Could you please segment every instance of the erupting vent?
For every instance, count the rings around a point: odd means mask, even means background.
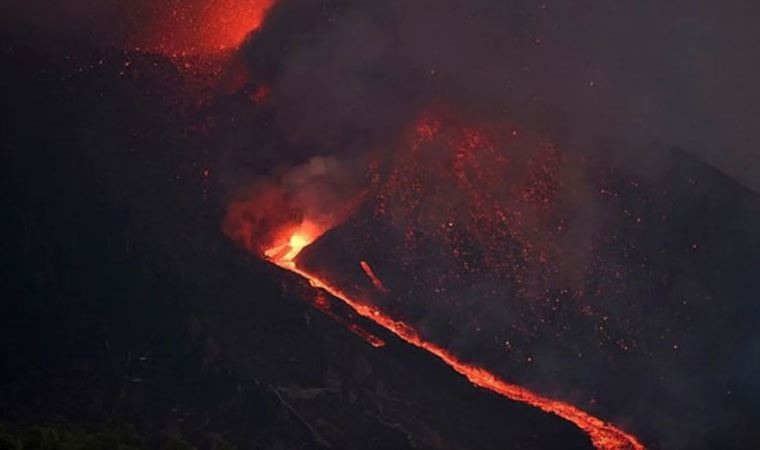
[[[411,144],[398,153],[389,167],[376,167],[374,175],[374,218],[397,230],[402,237],[402,254],[393,259],[404,265],[428,241],[443,242],[441,246],[456,263],[452,276],[436,280],[444,290],[446,283],[464,283],[476,272],[484,270],[507,274],[515,296],[528,298],[535,287],[556,271],[558,250],[552,239],[564,231],[555,206],[562,181],[554,167],[563,162],[560,155],[539,139],[506,127],[445,127],[440,121],[425,119],[417,126]],[[476,386],[556,415],[571,422],[587,433],[598,449],[644,449],[643,445],[636,437],[566,402],[545,397],[522,386],[509,383],[484,367],[465,362],[453,352],[423,336],[412,323],[400,318],[394,310],[389,310],[323,276],[302,267],[297,256],[336,223],[320,227],[300,210],[287,217],[246,217],[240,202],[231,208],[225,227],[228,234],[251,251],[261,252],[267,260],[306,279],[317,291],[327,293],[348,305],[358,314],[385,328],[406,342],[433,354]],[[355,263],[381,295],[387,296],[391,291],[366,260],[357,259]],[[267,206],[251,215],[266,215],[266,211],[276,211],[276,215],[294,209],[284,194],[278,208]],[[267,200],[252,200],[252,205],[267,205]]]

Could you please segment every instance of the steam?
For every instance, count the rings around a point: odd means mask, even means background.
[[[320,156],[309,159],[306,163],[284,169],[278,174],[258,178],[244,189],[236,193],[230,203],[224,225],[224,232],[241,245],[255,253],[262,254],[266,249],[285,245],[295,230],[299,231],[309,243],[325,231],[342,222],[356,207],[360,201],[363,178],[361,171],[357,170],[358,160],[340,159],[330,156]]]

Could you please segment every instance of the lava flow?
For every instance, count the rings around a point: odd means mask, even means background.
[[[381,280],[377,277],[368,262],[360,261],[360,265],[362,269],[369,278],[375,287],[375,288],[384,293],[388,293],[389,291],[384,285]]]
[[[304,277],[313,288],[322,290],[344,302],[360,315],[375,322],[408,343],[432,353],[476,386],[488,390],[512,400],[527,404],[558,416],[574,424],[589,435],[593,445],[599,450],[620,450],[627,449],[644,450],[644,446],[636,437],[616,427],[612,424],[589,414],[568,403],[544,397],[523,387],[506,382],[484,368],[463,362],[459,358],[436,344],[426,341],[409,325],[401,321],[395,320],[377,308],[365,304],[351,297],[337,287],[298,267],[295,260],[297,255],[320,236],[311,226],[293,231],[287,242],[266,251],[265,255],[271,263]],[[362,262],[361,267],[373,280],[382,285],[366,262]]]

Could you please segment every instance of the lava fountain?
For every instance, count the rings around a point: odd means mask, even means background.
[[[195,56],[227,51],[237,48],[248,34],[259,28],[263,22],[267,12],[273,4],[275,0],[254,0],[247,2],[234,0],[186,1],[168,0],[156,3],[152,19],[136,41],[135,45],[145,50],[171,57]]]

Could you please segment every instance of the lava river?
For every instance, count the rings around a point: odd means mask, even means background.
[[[264,252],[268,261],[284,269],[297,274],[306,279],[313,288],[324,291],[347,304],[358,314],[369,319],[388,330],[409,344],[425,350],[439,358],[454,370],[465,377],[474,385],[515,401],[527,404],[570,421],[587,434],[596,448],[602,450],[644,450],[644,446],[636,437],[599,418],[591,415],[568,403],[546,397],[518,385],[508,383],[484,368],[464,362],[447,350],[422,338],[416,330],[409,325],[389,316],[379,309],[368,305],[348,295],[341,289],[298,267],[295,259],[302,249],[311,244],[320,235],[296,229],[291,235],[287,242]],[[366,262],[360,261],[361,266],[378,288],[383,285]]]

